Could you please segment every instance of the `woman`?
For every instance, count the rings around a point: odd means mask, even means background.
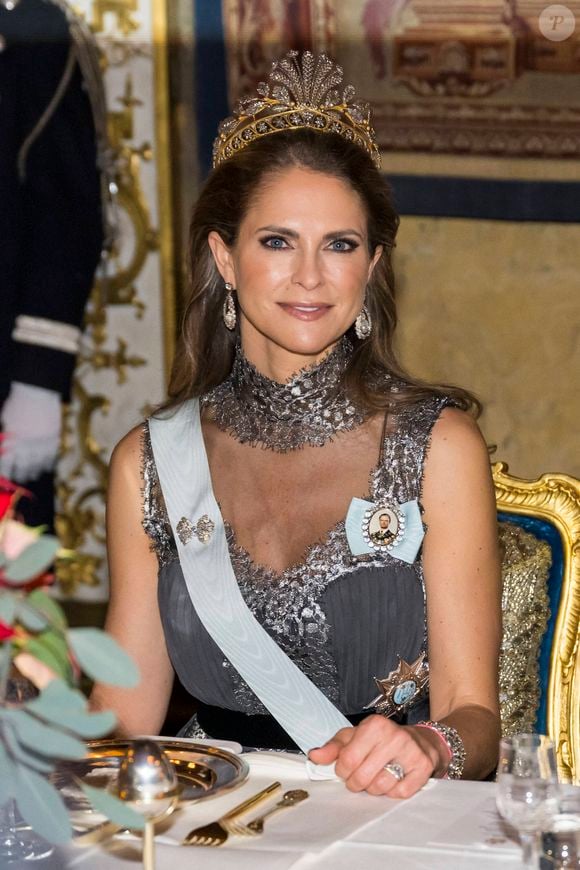
[[[327,59],[293,55],[273,67],[272,81],[222,125],[215,147],[215,165],[193,212],[190,241],[191,291],[165,409],[201,408],[202,448],[225,529],[231,564],[248,608],[284,652],[351,722],[308,755],[315,764],[336,763],[336,772],[351,790],[401,797],[412,795],[432,775],[483,778],[494,768],[499,732],[497,664],[500,631],[498,554],[494,499],[486,447],[469,411],[478,405],[464,390],[428,386],[403,373],[392,348],[395,314],[391,258],[398,222],[387,187],[377,168],[377,149],[365,107],[352,102],[353,91],[333,92],[341,73]],[[156,733],[163,722],[175,671],[198,702],[197,717],[183,733],[235,738],[247,745],[290,749],[292,743],[209,635],[192,603],[176,551],[191,537],[208,542],[216,524],[207,516],[169,526],[147,424],[130,432],[116,448],[111,463],[108,527],[112,592],[107,628],[137,660],[146,679],[132,693],[96,688],[95,704],[115,707],[123,733]],[[372,542],[368,526],[387,513],[393,539],[386,547]],[[426,531],[419,553],[423,527],[412,519],[420,504]]]

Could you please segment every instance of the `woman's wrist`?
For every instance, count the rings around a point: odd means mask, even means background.
[[[447,774],[447,770],[450,758],[448,749],[437,734],[429,729],[415,725],[407,726],[414,734],[415,738],[422,749],[432,762],[432,771],[430,776],[434,778],[445,778]]]
[[[435,771],[435,775],[442,778],[459,779],[462,775],[466,758],[466,754],[463,742],[457,730],[450,726],[440,722],[430,721],[418,722],[415,727],[428,730],[438,738],[440,751],[443,763],[439,771]]]

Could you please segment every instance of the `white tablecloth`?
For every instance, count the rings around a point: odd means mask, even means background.
[[[521,868],[519,847],[507,834],[495,810],[494,783],[432,781],[418,794],[406,802],[348,792],[342,782],[312,782],[307,779],[304,762],[296,756],[267,753],[253,753],[246,756],[250,763],[250,777],[242,787],[214,799],[191,805],[167,819],[156,846],[157,870],[289,870],[350,870],[354,867],[406,870],[484,870]],[[181,847],[178,842],[192,828],[210,821],[278,778],[285,789],[307,788],[311,798],[267,821],[262,837],[243,839],[234,836],[220,848]],[[58,849],[50,859],[34,864],[44,870],[129,870],[140,866],[140,841],[117,838],[107,844],[83,848],[72,846]]]

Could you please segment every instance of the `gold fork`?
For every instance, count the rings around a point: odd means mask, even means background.
[[[241,836],[256,836],[263,833],[265,819],[285,809],[296,805],[309,797],[309,793],[301,789],[286,791],[281,799],[272,807],[260,816],[246,824],[238,821],[226,822],[226,825],[230,833]]]
[[[221,846],[227,839],[230,832],[227,825],[240,816],[264,801],[281,789],[281,782],[275,782],[234,808],[215,821],[194,829],[188,833],[182,841],[182,845]]]

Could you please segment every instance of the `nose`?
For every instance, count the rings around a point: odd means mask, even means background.
[[[294,265],[294,271],[292,277],[292,282],[301,286],[306,290],[313,290],[319,287],[322,282],[322,275],[316,251],[309,252],[303,251],[298,253],[297,259]]]

